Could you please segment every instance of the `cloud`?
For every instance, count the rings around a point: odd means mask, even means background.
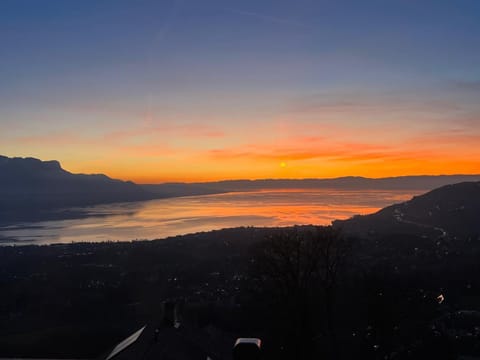
[[[79,143],[90,144],[91,142],[84,138],[80,135],[64,131],[66,132],[56,132],[43,134],[24,136],[20,136],[10,139],[10,142],[13,143],[23,145],[43,145],[47,144],[50,146],[54,145],[57,146],[66,145],[70,145],[75,143]]]
[[[67,131],[59,131],[40,133],[29,135],[10,136],[2,142],[7,143],[38,146],[43,145],[53,146],[67,145],[81,145],[90,146],[94,145],[109,146],[118,146],[131,145],[132,142],[142,142],[146,145],[151,144],[155,144],[159,141],[170,142],[171,139],[179,139],[183,138],[192,139],[205,139],[222,138],[226,136],[224,132],[218,128],[208,125],[191,123],[193,124],[170,124],[150,126],[138,126],[119,130],[95,133],[90,133]]]
[[[416,164],[420,162],[432,164],[434,163],[441,164],[442,160],[449,161],[453,159],[471,159],[479,154],[480,133],[470,133],[460,129],[451,129],[413,133],[405,138],[388,139],[380,133],[373,137],[378,141],[373,143],[372,136],[365,136],[352,132],[344,135],[339,127],[338,132],[344,136],[294,136],[263,144],[246,144],[242,146],[236,146],[212,149],[204,156],[218,162],[231,161],[263,162],[264,163],[284,161],[291,162],[314,163],[319,160],[340,166],[344,166],[348,164],[377,163],[388,164],[392,167],[408,164]]]
[[[310,27],[303,23],[293,20],[281,17],[263,14],[256,12],[246,11],[235,9],[228,9],[230,12],[241,15],[257,19],[264,22],[275,24],[286,25],[300,28],[304,29],[308,29]]]
[[[123,142],[136,137],[145,137],[166,136],[170,137],[167,140],[173,137],[200,138],[221,138],[225,136],[225,132],[213,126],[204,124],[192,123],[190,124],[153,124],[134,127],[122,130],[120,130],[104,133],[103,138],[108,141]]]
[[[392,119],[401,117],[408,122],[416,122],[422,119],[433,119],[438,120],[459,115],[461,111],[465,110],[465,104],[459,101],[442,97],[435,97],[431,94],[415,93],[405,93],[397,91],[383,92],[374,92],[370,90],[363,90],[359,91],[342,91],[305,95],[288,99],[283,109],[285,115],[301,118],[305,117],[331,121],[332,118],[344,119],[350,123],[363,122],[372,123],[375,119],[382,120],[385,125],[392,125]]]
[[[174,149],[166,144],[145,144],[143,145],[125,145],[118,148],[117,151],[121,153],[125,156],[136,158],[156,158],[160,157],[169,156],[173,154],[178,155],[181,151]]]
[[[207,156],[214,160],[221,161],[229,159],[241,159],[263,161],[277,161],[281,160],[292,161],[304,161],[318,159],[326,159],[342,161],[349,160],[360,160],[392,157],[398,150],[395,148],[380,144],[335,140],[325,137],[298,136],[290,138],[280,142],[283,145],[278,145],[266,144],[261,146],[253,144],[237,147],[217,149],[209,150]]]
[[[392,163],[403,161],[415,161],[432,159],[436,156],[435,152],[428,150],[419,150],[411,149],[413,150],[405,149],[393,148],[387,151],[379,152],[365,152],[355,153],[355,152],[345,155],[338,156],[334,158],[335,161],[350,162],[376,162],[374,161],[381,162],[388,161]]]
[[[329,154],[321,154],[318,152],[311,152],[299,150],[290,150],[286,149],[282,150],[269,150],[265,149],[264,151],[243,151],[240,149],[215,149],[208,152],[207,156],[214,160],[218,160],[223,161],[231,159],[252,159],[264,161],[277,161],[282,159],[295,160],[307,160],[317,158],[322,156],[326,156]]]
[[[285,110],[287,113],[304,115],[313,114],[336,114],[356,116],[363,114],[377,114],[389,116],[393,113],[416,113],[420,112],[443,113],[447,111],[457,111],[461,108],[456,102],[445,99],[425,98],[424,96],[418,95],[395,93],[382,93],[378,94],[370,93],[357,93],[348,92],[334,94],[330,93],[326,94],[317,94],[295,98],[288,103]]]
[[[455,148],[469,147],[473,153],[480,153],[480,147],[477,146],[480,144],[480,132],[466,129],[451,129],[449,130],[441,130],[425,132],[409,139],[408,143],[413,146],[420,146],[433,145],[439,147],[457,147]]]
[[[463,80],[455,80],[457,81],[452,81],[451,84],[455,89],[457,89],[470,92],[480,92],[480,80],[465,81]]]

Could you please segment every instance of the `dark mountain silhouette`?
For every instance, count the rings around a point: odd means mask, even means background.
[[[329,179],[274,179],[252,180],[230,180],[213,182],[193,183],[170,183],[142,185],[147,191],[163,196],[174,196],[199,195],[230,192],[253,191],[263,189],[326,189],[330,188],[350,190],[425,190],[425,191],[449,184],[470,181],[480,181],[480,175],[447,175],[431,176],[428,175],[424,176],[407,176],[383,178],[376,179],[360,177],[344,177]]]
[[[475,236],[480,234],[480,182],[464,182],[456,184],[443,186],[420,196],[415,196],[409,201],[387,207],[374,214],[363,216],[357,216],[351,219],[342,221],[335,221],[334,225],[343,228],[345,232],[365,235],[403,233],[424,233],[435,232],[444,237],[448,235],[453,236]]]
[[[14,212],[18,210],[52,209],[62,207],[84,206],[102,203],[132,201],[149,199],[153,196],[136,184],[113,179],[101,174],[90,175],[80,174],[73,174],[61,168],[60,163],[56,161],[43,161],[33,158],[11,158],[0,156],[0,211]]]

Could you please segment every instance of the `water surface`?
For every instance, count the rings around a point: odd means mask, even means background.
[[[270,190],[172,198],[138,202],[101,205],[82,209],[87,216],[77,219],[46,221],[5,225],[0,227],[0,243],[5,244],[44,244],[77,242],[124,241],[146,239],[154,239],[183,234],[239,226],[287,226],[297,224],[329,224],[336,219],[345,219],[357,214],[369,214],[389,205],[407,200],[418,193],[411,191],[354,191],[323,189],[319,190],[290,190]]]

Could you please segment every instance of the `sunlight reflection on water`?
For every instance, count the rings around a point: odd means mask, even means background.
[[[349,218],[354,215],[372,213],[383,207],[410,199],[416,193],[412,191],[379,191],[313,190],[269,190],[163,199],[140,202],[102,205],[87,208],[88,217],[77,219],[36,222],[0,227],[0,237],[3,245],[13,243],[27,244],[31,243],[42,244],[89,241],[93,242],[110,240],[126,241],[138,239],[153,239],[182,234],[239,226],[287,226],[297,224],[330,224],[332,220]]]

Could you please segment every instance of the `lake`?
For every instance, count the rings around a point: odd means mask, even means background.
[[[124,241],[162,238],[171,236],[238,226],[288,226],[296,224],[316,224],[325,225],[336,219],[345,219],[357,214],[369,214],[389,205],[407,200],[422,191],[377,191],[373,190],[357,191],[332,189],[310,190],[289,190],[269,190],[171,198],[139,202],[99,205],[82,209],[86,216],[76,219],[11,224],[0,226],[0,243],[4,245],[13,244],[45,244],[79,242]]]

